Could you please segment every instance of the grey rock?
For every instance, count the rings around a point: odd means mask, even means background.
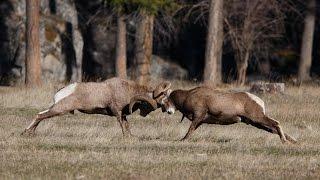
[[[183,68],[179,65],[171,61],[167,60],[155,55],[153,55],[151,61],[152,62],[151,65],[152,78],[174,79],[180,79],[178,80],[186,79],[188,75],[188,74],[187,70]]]
[[[283,83],[273,83],[259,82],[255,82],[251,84],[251,87],[250,92],[255,93],[268,93],[273,94],[280,93],[284,93],[285,89],[285,84]]]

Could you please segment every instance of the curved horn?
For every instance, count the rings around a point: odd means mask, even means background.
[[[153,108],[154,110],[157,109],[157,105],[156,101],[151,98],[144,95],[136,95],[138,96],[133,96],[135,97],[131,98],[129,106],[129,113],[132,114],[132,109],[135,103],[144,101],[149,103]]]
[[[164,89],[163,90],[163,91],[167,91],[171,86],[171,83],[170,82],[166,82],[165,85]]]
[[[153,98],[155,98],[159,97],[162,93],[166,91],[171,87],[171,83],[166,81],[167,82],[163,82],[156,87],[153,93]]]

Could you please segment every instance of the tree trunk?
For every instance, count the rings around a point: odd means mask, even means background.
[[[127,78],[126,63],[127,59],[126,54],[126,25],[124,17],[119,12],[117,20],[117,35],[116,54],[116,76],[123,78]]]
[[[40,4],[40,0],[26,0],[26,13],[27,17],[26,28],[26,78],[25,82],[27,86],[32,86],[30,87],[41,85],[41,67],[40,56],[39,25],[39,18]]]
[[[72,72],[71,81],[74,82],[81,82],[82,80],[82,68],[83,52],[83,48],[84,44],[81,32],[77,29],[74,29],[72,35],[74,51],[75,51],[75,63],[72,67]],[[73,25],[74,27],[76,26],[74,25]]]
[[[222,72],[221,63],[222,52],[223,40],[223,0],[211,0],[210,5],[209,21],[209,25],[207,34],[207,38],[205,58],[205,62],[204,73],[203,77],[205,83],[210,83],[214,85],[221,83]]]
[[[140,13],[140,19],[137,24],[136,34],[135,41],[135,56],[134,61],[136,70],[134,75],[138,82],[138,83],[143,84],[148,84],[151,78],[150,76],[151,60],[152,51],[153,43],[153,30],[154,16],[146,13],[143,9]]]
[[[315,11],[316,1],[314,0],[309,0],[308,5],[306,16],[304,22],[305,22],[304,27],[303,35],[302,39],[301,52],[298,76],[299,82],[305,81],[309,79],[310,79],[310,70],[312,62],[312,58],[313,38],[315,26]]]
[[[237,84],[240,85],[244,85],[246,81],[246,73],[248,65],[249,58],[250,54],[247,50],[244,57],[239,57],[244,59],[241,59],[243,60],[237,62]]]

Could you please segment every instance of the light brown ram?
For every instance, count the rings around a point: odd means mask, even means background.
[[[294,138],[283,132],[279,122],[266,115],[264,102],[258,97],[248,92],[225,92],[217,90],[204,86],[201,86],[190,90],[178,90],[172,91],[169,89],[163,93],[161,100],[162,107],[168,114],[173,114],[176,109],[180,111],[183,115],[181,122],[185,116],[192,121],[191,125],[186,135],[180,140],[186,140],[202,123],[227,125],[242,122],[246,123],[274,134],[278,134],[283,143],[290,141],[295,144],[296,140]]]
[[[73,83],[63,88],[56,93],[54,97],[54,104],[48,109],[37,114],[32,122],[25,130],[22,134],[34,134],[37,127],[42,120],[71,112],[71,113],[75,110],[89,114],[100,114],[112,116],[116,116],[117,119],[120,125],[124,136],[128,135],[132,136],[126,116],[130,114],[128,108],[131,101],[138,102],[132,107],[133,111],[140,109],[140,115],[145,116],[157,108],[158,104],[154,97],[169,89],[168,82],[160,83],[156,88],[140,85],[132,81],[116,78],[112,78],[102,82]]]

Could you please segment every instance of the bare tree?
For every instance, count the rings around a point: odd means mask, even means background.
[[[246,73],[248,65],[250,58],[254,56],[258,58],[262,56],[267,56],[271,48],[271,41],[278,37],[280,37],[282,32],[283,26],[283,15],[280,10],[281,4],[276,0],[230,0],[227,4],[227,10],[226,15],[225,22],[227,26],[227,34],[232,46],[235,51],[235,57],[237,65],[237,83],[241,85],[245,84],[246,78]]]
[[[315,27],[315,23],[316,5],[316,1],[314,0],[308,0],[307,6],[307,10],[304,22],[304,27],[302,40],[301,51],[299,67],[298,78],[300,82],[310,79],[310,70],[312,62],[313,39]]]
[[[116,55],[116,75],[119,77],[123,78],[127,78],[126,63],[127,63],[126,50],[126,28],[125,17],[119,12],[118,11],[117,22],[117,36]]]
[[[40,51],[39,30],[39,21],[40,13],[39,15],[40,7],[40,0],[26,0],[26,13],[27,17],[26,28],[26,78],[25,82],[27,86],[36,86],[41,85],[41,66]]]
[[[140,10],[139,15],[139,20],[138,20],[135,38],[135,53],[134,62],[136,69],[135,76],[138,82],[142,84],[148,84],[151,78],[150,76],[151,60],[151,59],[153,43],[153,33],[154,15],[150,14],[144,10]]]
[[[222,49],[224,37],[223,39],[223,0],[211,0],[210,2],[209,19],[209,25],[208,29],[207,38],[205,58],[205,62],[204,73],[203,78],[205,83],[218,84],[221,82],[221,72],[222,74],[221,65]]]

